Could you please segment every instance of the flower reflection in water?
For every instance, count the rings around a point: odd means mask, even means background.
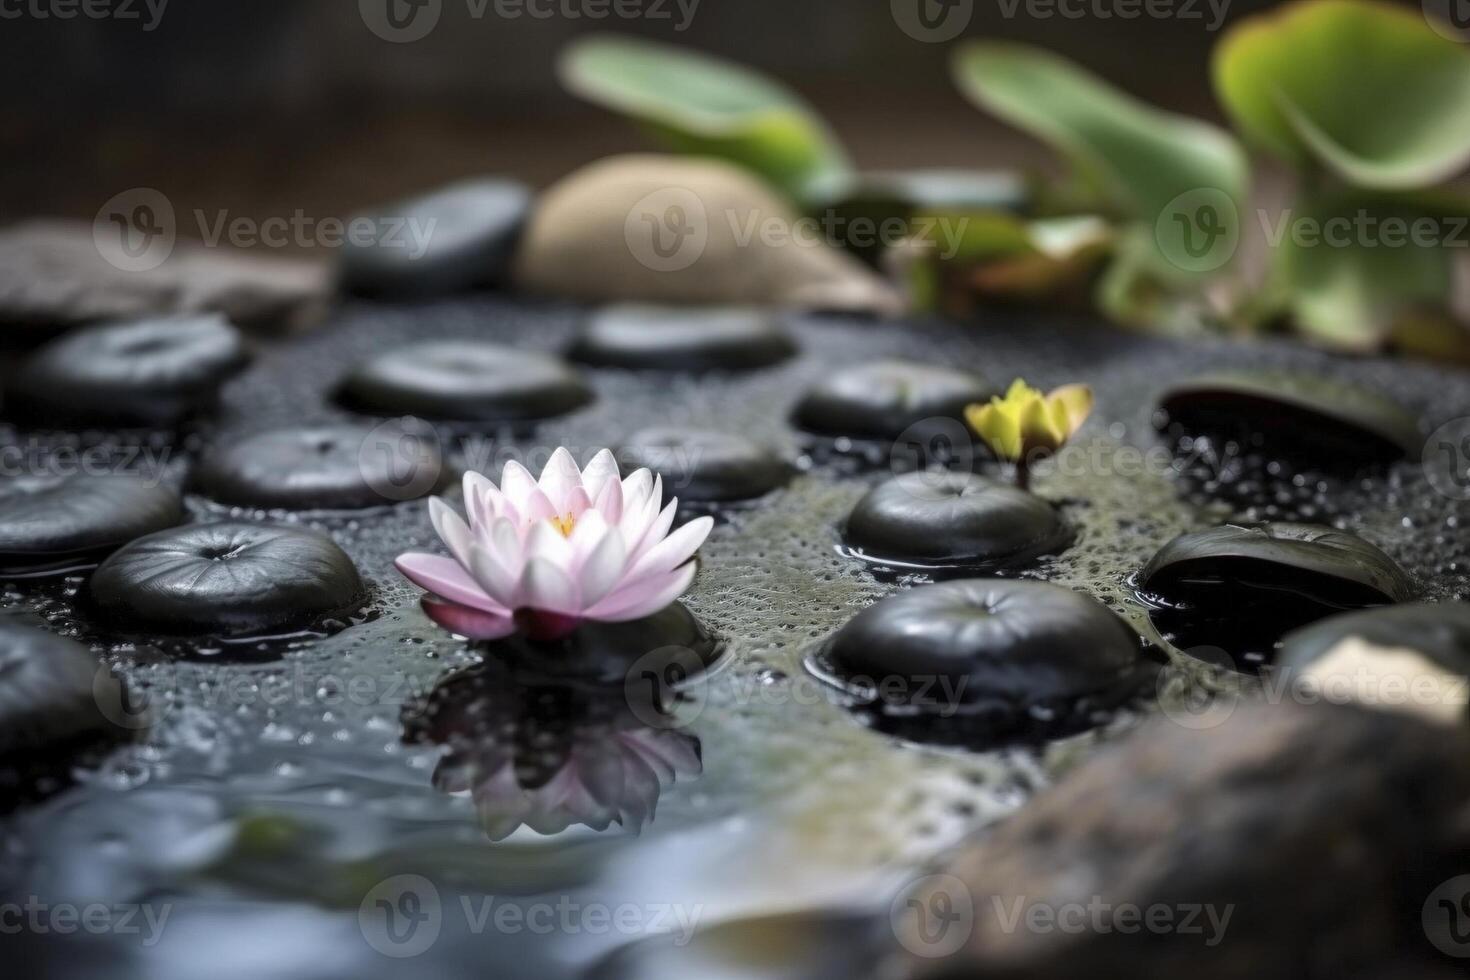
[[[405,713],[404,740],[411,743],[440,744],[448,749],[434,770],[434,784],[441,792],[472,797],[488,838],[499,842],[524,825],[541,834],[554,835],[580,823],[600,832],[615,824],[636,833],[654,818],[659,794],[678,780],[696,777],[702,773],[701,742],[688,732],[647,723],[668,716],[649,704],[632,711],[622,687],[583,687],[551,680],[518,678],[499,665],[485,664],[444,677],[424,701]]]

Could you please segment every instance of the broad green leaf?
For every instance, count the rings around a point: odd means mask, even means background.
[[[1064,59],[1040,49],[1006,43],[973,43],[960,48],[954,62],[954,75],[962,91],[979,106],[1051,145],[1070,161],[1079,176],[1117,212],[1150,228],[1165,222],[1182,201],[1193,213],[1202,200],[1218,200],[1215,212],[1238,233],[1239,218],[1248,185],[1248,165],[1243,151],[1229,134],[1210,124],[1157,110],[1125,94]],[[1161,240],[1150,263],[1158,274],[1176,280],[1204,270],[1182,263]]]
[[[581,97],[637,120],[675,151],[723,158],[747,167],[796,200],[805,201],[819,187],[850,172],[846,155],[826,125],[804,101],[779,83],[740,65],[677,47],[621,36],[599,35],[575,41],[562,51],[557,68],[564,86]]]
[[[1451,226],[1404,199],[1347,192],[1301,202],[1267,234],[1273,260],[1271,291],[1296,328],[1320,344],[1350,351],[1378,350],[1391,336],[1399,320],[1411,311],[1442,310],[1448,306],[1453,283],[1454,249],[1445,246]],[[1417,241],[1413,236],[1415,225],[1436,230]]]
[[[1428,26],[1421,11],[1362,0],[1315,0],[1286,6],[1239,22],[1217,46],[1212,66],[1216,91],[1240,130],[1253,142],[1302,168],[1318,163],[1352,184],[1379,189],[1406,189],[1441,181],[1470,164],[1470,47],[1441,37]]]

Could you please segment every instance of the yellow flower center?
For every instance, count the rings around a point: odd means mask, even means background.
[[[570,537],[576,524],[576,518],[570,513],[550,518],[549,519],[553,526],[565,537]]]

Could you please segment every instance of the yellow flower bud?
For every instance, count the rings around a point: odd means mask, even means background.
[[[1059,449],[1084,422],[1092,410],[1093,394],[1086,385],[1065,385],[1045,395],[1016,378],[1004,398],[994,397],[989,404],[973,404],[966,409],[966,420],[1001,460],[1024,462],[1040,454],[1049,454]]]

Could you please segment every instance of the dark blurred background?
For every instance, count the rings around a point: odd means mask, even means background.
[[[995,125],[960,99],[949,79],[946,59],[953,44],[918,41],[899,28],[888,0],[698,0],[686,25],[687,0],[643,0],[644,18],[589,17],[612,0],[527,0],[551,17],[502,15],[516,0],[417,0],[439,5],[437,24],[422,40],[394,44],[370,30],[371,9],[402,0],[171,0],[88,0],[0,0],[0,108],[7,175],[0,196],[5,221],[45,213],[89,219],[115,193],[138,186],[157,187],[179,206],[221,208],[255,219],[304,210],[331,216],[464,174],[501,171],[542,185],[595,156],[649,146],[621,121],[562,92],[553,73],[554,56],[569,39],[592,31],[617,31],[668,40],[740,60],[776,75],[802,92],[830,119],[862,167],[926,165],[989,166],[1044,158],[1045,154]],[[1209,29],[1223,3],[1224,25],[1273,4],[1259,0],[1172,0],[1188,18],[1035,17],[1007,0],[977,0],[962,37],[1008,38],[1037,43],[1069,55],[1130,90],[1165,106],[1212,116],[1218,113],[1209,89],[1208,54],[1221,33]],[[1066,0],[1086,12],[1095,0]]]

